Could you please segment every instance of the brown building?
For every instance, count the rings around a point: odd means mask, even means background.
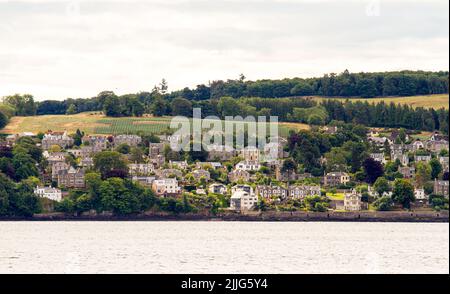
[[[72,167],[71,167],[67,170],[61,170],[58,174],[58,185],[59,187],[72,188],[84,188],[85,186],[85,174],[84,170],[80,169],[76,169]]]
[[[248,182],[250,179],[250,173],[244,170],[234,170],[228,174],[228,178],[230,181],[231,182],[237,182],[241,181]]]
[[[434,194],[444,196],[448,198],[449,196],[449,181],[443,181],[435,180],[434,190]]]
[[[415,168],[413,167],[399,167],[398,171],[403,175],[403,178],[407,179],[411,179],[415,177]]]
[[[325,175],[324,180],[324,185],[327,186],[334,187],[347,184],[350,180],[350,176],[347,173],[343,172],[332,172]]]

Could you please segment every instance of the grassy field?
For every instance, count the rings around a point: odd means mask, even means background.
[[[449,94],[440,94],[438,95],[419,96],[405,97],[376,98],[367,99],[363,98],[352,98],[348,100],[355,101],[367,101],[371,103],[377,103],[383,101],[386,103],[390,103],[393,102],[397,104],[407,104],[411,106],[416,107],[432,108],[437,109],[444,108],[449,109]],[[341,100],[345,102],[346,98],[334,98],[314,97],[314,100],[319,101],[326,99]]]
[[[12,134],[24,132],[31,132],[36,133],[41,132],[45,132],[49,130],[56,131],[65,131],[72,133],[79,129],[89,134],[103,134],[107,135],[122,134],[131,134],[141,132],[144,134],[157,134],[166,133],[171,131],[170,126],[171,117],[153,118],[154,117],[132,118],[128,117],[124,118],[109,118],[96,113],[83,113],[74,115],[49,115],[29,117],[13,117],[8,125],[4,129],[0,131],[1,133]],[[279,123],[279,136],[287,136],[290,130],[297,130],[309,129],[308,125],[298,123]]]

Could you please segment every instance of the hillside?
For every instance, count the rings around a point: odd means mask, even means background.
[[[390,103],[393,102],[397,104],[407,104],[416,108],[416,107],[431,108],[438,109],[442,108],[449,109],[449,94],[438,94],[436,95],[419,96],[403,97],[377,98],[369,98],[371,99],[363,98],[335,98],[317,97],[313,97],[314,100],[319,102],[324,99],[328,99],[344,101],[348,99],[351,101],[367,101],[371,103],[377,103],[383,101],[386,103]]]
[[[102,134],[109,135],[141,132],[144,134],[160,134],[169,131],[171,117],[149,117],[135,118],[131,117],[117,118],[110,118],[97,113],[88,112],[74,115],[49,115],[25,117],[13,117],[10,122],[0,133],[12,134],[24,132],[31,132],[36,133],[50,130],[55,131],[66,131],[72,133],[79,129],[89,134]],[[280,123],[279,131],[281,136],[287,136],[291,129],[296,130],[309,129],[308,125],[297,123]]]

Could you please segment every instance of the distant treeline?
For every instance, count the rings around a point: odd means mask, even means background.
[[[201,108],[204,116],[214,115],[219,117],[241,115],[278,116],[280,121],[302,122],[320,125],[335,120],[360,123],[369,126],[403,127],[411,129],[448,131],[448,110],[431,110],[420,108],[414,109],[408,106],[381,103],[376,105],[362,102],[338,101],[325,100],[319,104],[307,96],[346,97],[366,97],[405,96],[448,93],[448,72],[435,72],[411,71],[376,73],[364,73],[352,74],[347,71],[338,75],[330,74],[320,78],[247,81],[243,75],[237,80],[214,81],[206,85],[199,85],[194,89],[186,88],[180,91],[168,92],[167,82],[164,80],[150,92],[144,92],[119,96],[110,91],[104,91],[95,97],[87,99],[68,99],[61,101],[49,101],[35,102],[31,95],[17,95],[4,97],[3,114],[0,117],[0,127],[13,115],[23,116],[57,114],[72,114],[89,111],[104,111],[107,116],[115,117],[128,116],[142,116],[147,113],[157,116],[172,115],[191,116],[193,107]]]

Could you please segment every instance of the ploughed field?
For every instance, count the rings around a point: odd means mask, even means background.
[[[13,134],[25,132],[32,132],[34,133],[45,132],[49,130],[56,131],[66,131],[70,133],[74,133],[78,129],[90,134],[116,135],[117,134],[135,134],[139,133],[147,135],[169,133],[176,131],[176,129],[171,129],[170,125],[172,117],[150,117],[134,118],[130,117],[116,118],[105,117],[103,114],[89,112],[72,115],[48,115],[28,117],[13,117],[8,125],[0,132],[7,134]],[[279,123],[279,136],[287,136],[290,130],[296,130],[309,129],[309,126],[301,123]],[[267,127],[267,132],[269,132],[270,127],[269,123],[261,123]]]

